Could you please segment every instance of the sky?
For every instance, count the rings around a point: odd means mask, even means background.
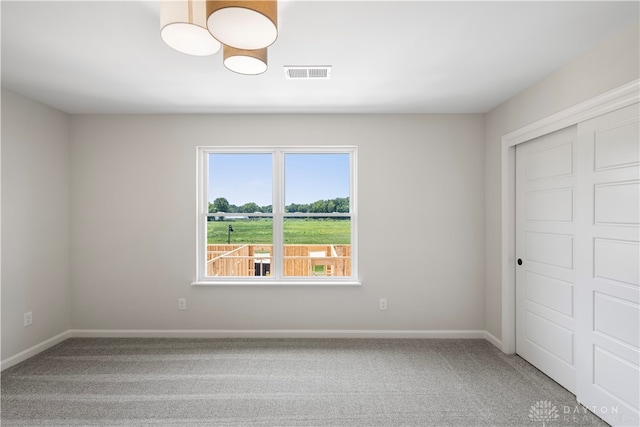
[[[209,203],[220,197],[226,198],[230,204],[239,206],[253,201],[260,206],[272,205],[272,154],[248,154],[214,153],[209,156]],[[285,157],[285,206],[292,203],[303,204],[341,197],[349,197],[350,176],[349,165],[349,153],[325,154],[299,154],[287,153]]]

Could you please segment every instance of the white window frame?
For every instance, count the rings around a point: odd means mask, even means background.
[[[197,151],[197,190],[196,263],[196,279],[191,285],[198,286],[310,286],[359,286],[358,271],[357,232],[358,228],[357,203],[357,146],[324,146],[304,147],[294,146],[272,147],[229,147],[198,146]],[[350,164],[350,192],[349,197],[351,229],[350,243],[351,247],[351,276],[321,277],[312,276],[304,277],[290,277],[282,276],[283,256],[283,223],[285,217],[317,217],[346,216],[342,213],[284,213],[284,202],[285,183],[284,176],[284,158],[286,154],[339,154],[342,153],[349,154]],[[272,154],[272,213],[254,215],[273,218],[273,252],[275,269],[271,272],[272,276],[220,277],[206,276],[207,226],[207,217],[211,215],[208,211],[208,188],[209,154]]]

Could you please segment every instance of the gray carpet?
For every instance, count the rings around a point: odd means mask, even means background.
[[[139,425],[186,426],[198,425],[229,426],[543,426],[606,425],[577,406],[574,396],[517,356],[507,356],[484,340],[262,339],[70,339],[4,372],[1,378],[2,426],[97,425],[106,426]],[[532,407],[544,401],[546,413],[532,412]]]

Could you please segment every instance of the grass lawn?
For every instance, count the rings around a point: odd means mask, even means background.
[[[285,244],[350,244],[350,220],[326,218],[294,218],[285,219],[284,228]],[[272,244],[272,220],[260,218],[261,219],[240,219],[208,222],[208,244],[226,244],[228,237],[228,228],[230,224],[233,229],[229,238],[232,244],[242,243],[265,244]]]

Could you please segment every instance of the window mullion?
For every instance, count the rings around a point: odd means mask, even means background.
[[[274,274],[276,279],[281,279],[284,275],[283,267],[284,263],[283,232],[284,193],[284,153],[280,150],[276,150],[273,154],[273,177],[272,181],[273,189],[273,204],[272,208],[273,216],[273,254],[274,258],[275,270]]]

